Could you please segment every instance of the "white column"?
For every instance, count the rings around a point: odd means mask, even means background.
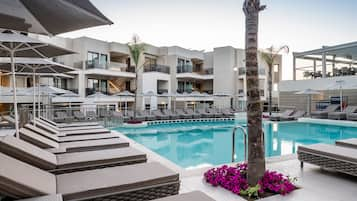
[[[326,76],[326,53],[323,53],[322,56],[322,77],[325,78]]]
[[[316,72],[316,68],[317,64],[316,66],[316,60],[313,60],[313,72],[315,76]],[[314,76],[314,78],[315,78],[315,77]]]
[[[293,56],[293,80],[296,80],[296,58],[297,57]]]

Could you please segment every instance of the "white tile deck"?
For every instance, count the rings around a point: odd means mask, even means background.
[[[296,159],[296,155],[290,155],[279,157],[269,158],[267,164],[267,169],[277,171],[298,179],[297,185],[302,188],[295,191],[288,195],[284,196],[277,195],[269,198],[261,199],[263,201],[344,201],[348,201],[357,200],[357,177],[353,177],[346,175],[322,170],[318,167],[304,163],[304,170],[300,170],[300,162]],[[180,193],[191,192],[189,191],[199,190],[204,192],[213,198],[218,201],[245,201],[242,198],[230,192],[218,187],[212,187],[203,180],[203,173],[210,168],[206,168],[191,170],[186,170],[180,167],[143,146],[133,141],[120,133],[117,134],[131,142],[131,146],[132,146],[147,153],[149,161],[158,161],[168,167],[180,173],[181,177],[181,186]]]

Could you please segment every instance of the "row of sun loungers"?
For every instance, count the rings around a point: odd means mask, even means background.
[[[60,123],[70,122],[77,121],[93,121],[104,118],[108,117],[112,117],[112,115],[113,111],[102,110],[98,112],[98,113],[94,111],[86,111],[86,113],[85,113],[81,111],[73,111],[73,113],[62,111],[58,111],[54,112],[53,122],[54,121]]]
[[[156,162],[147,162],[146,154],[129,146],[129,143],[99,126],[92,123],[72,124],[59,124],[43,119],[35,119],[35,121],[25,125],[20,131],[20,139],[13,136],[0,137],[0,159],[1,163],[0,174],[0,194],[16,199],[25,199],[22,201],[40,201],[49,200],[53,201],[92,200],[96,201],[103,200],[119,200],[123,201],[136,200],[177,201],[191,200],[204,201],[214,201],[202,192],[195,192],[178,195],[180,182],[178,174]],[[86,129],[91,126],[94,129]]]
[[[317,144],[306,146],[299,146],[297,151],[298,155],[298,159],[299,159],[301,163],[301,167],[303,167],[304,162],[316,165],[322,168],[328,169],[347,174],[357,176],[357,138],[350,139],[337,141],[336,141],[335,145],[321,144]]]
[[[236,111],[232,109],[226,109],[220,110],[212,108],[207,108],[209,109],[195,109],[197,110],[189,109],[176,109],[175,111],[167,110],[155,110],[150,112],[148,111],[137,111],[136,116],[136,120],[146,121],[161,120],[187,119],[209,118],[218,118],[233,117]],[[134,119],[134,112],[132,111],[127,111],[127,115],[123,115],[124,121],[127,121],[131,119]]]

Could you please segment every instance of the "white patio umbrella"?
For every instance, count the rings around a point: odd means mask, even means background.
[[[0,0],[0,27],[13,30],[49,35],[53,35],[101,25],[109,25],[113,23],[107,18],[88,0],[53,0],[49,1],[39,0]]]
[[[16,136],[18,137],[19,132],[18,123],[18,115],[16,93],[16,78],[15,71],[22,71],[29,68],[16,68],[15,63],[18,63],[15,61],[15,57],[45,58],[65,55],[68,54],[73,54],[74,52],[52,45],[48,44],[36,39],[12,32],[7,32],[5,33],[0,33],[0,57],[8,57],[10,65],[5,65],[1,71],[11,71],[12,75],[12,83],[14,91],[14,102],[15,122]],[[41,70],[37,72],[41,73]]]
[[[307,95],[308,99],[307,106],[307,110],[309,116],[311,113],[311,107],[312,95],[316,95],[321,94],[321,93],[315,90],[308,88],[310,89],[306,89],[295,93],[295,94],[300,95]]]
[[[130,92],[126,90],[124,91],[122,91],[118,93],[114,94],[114,96],[125,97],[134,97],[135,95],[135,94]],[[126,99],[124,103],[125,105],[125,114],[127,114],[127,110],[128,104],[127,106],[127,102]]]
[[[145,105],[145,97],[149,97],[150,101],[150,113],[151,111],[152,97],[155,96],[157,96],[157,94],[152,91],[148,91],[142,94],[143,98],[144,96],[144,101],[143,101]]]
[[[328,89],[333,90],[339,90],[340,100],[340,109],[342,113],[343,109],[343,90],[347,85],[347,83],[343,80],[336,80],[335,83],[334,83],[329,86],[328,85]]]
[[[15,71],[21,73],[32,73],[33,84],[35,85],[36,73],[62,73],[71,71],[76,70],[72,68],[46,59],[34,58],[16,58]],[[38,102],[40,99],[40,93],[55,95],[67,93],[67,91],[58,88],[47,86],[42,85],[41,87],[39,84],[39,97]],[[11,63],[10,58],[0,58],[0,71],[11,71]],[[36,95],[36,91],[35,87],[26,89],[33,92],[33,117],[34,125],[36,125],[35,118],[36,111],[35,107],[36,103],[35,99]],[[38,111],[40,114],[40,107]]]

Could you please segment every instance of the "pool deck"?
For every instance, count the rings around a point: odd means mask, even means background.
[[[295,191],[288,195],[284,196],[278,195],[259,200],[266,201],[315,201],[319,200],[330,201],[347,201],[356,200],[357,178],[342,174],[322,170],[318,167],[304,163],[304,169],[300,169],[300,163],[297,159],[295,154],[292,155],[277,157],[267,159],[267,169],[277,171],[298,179],[297,184],[301,189]],[[186,170],[178,166],[172,162],[162,157],[148,149],[142,145],[137,143],[119,132],[116,132],[122,137],[128,140],[132,146],[147,153],[149,161],[157,161],[170,168],[180,173],[181,177],[181,186],[180,193],[191,192],[189,191],[199,190],[204,192],[213,198],[218,201],[244,201],[244,199],[220,187],[213,187],[205,182],[203,179],[203,174],[209,167],[190,170]]]

